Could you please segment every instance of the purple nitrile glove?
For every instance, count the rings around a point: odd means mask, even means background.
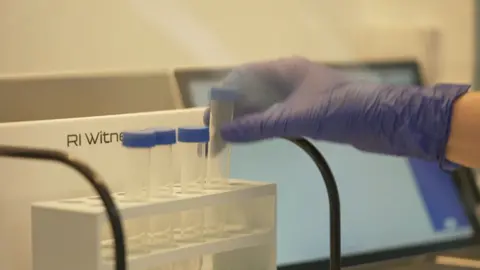
[[[438,161],[444,169],[454,168],[445,158],[446,146],[450,131],[450,124],[453,104],[456,99],[468,91],[470,85],[438,85],[431,87],[407,86],[372,83],[353,79],[343,72],[297,57],[292,57],[271,61],[246,64],[234,69],[223,82],[223,87],[237,89],[243,95],[236,102],[234,121],[222,128],[222,135],[227,142],[247,142],[279,137],[302,137],[352,145],[358,149],[369,152],[400,156],[414,157],[431,161]],[[208,112],[205,118],[208,123]]]

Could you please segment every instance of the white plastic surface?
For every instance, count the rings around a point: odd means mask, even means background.
[[[142,253],[137,252],[129,254],[129,270],[164,269],[176,264],[181,265],[190,262],[201,261],[204,270],[231,270],[231,265],[244,266],[240,269],[258,269],[271,270],[276,269],[275,246],[276,237],[275,216],[275,204],[276,188],[274,184],[237,180],[231,180],[232,185],[226,190],[208,190],[203,194],[183,194],[176,187],[175,197],[167,199],[153,199],[141,202],[129,202],[122,200],[122,194],[116,194],[117,204],[126,222],[147,218],[153,215],[175,213],[230,203],[249,204],[248,221],[251,230],[247,233],[235,233],[225,234],[221,237],[207,238],[195,243],[185,243],[179,238],[175,238],[174,245],[168,248],[152,248]],[[98,199],[89,197],[34,203],[32,209],[33,270],[89,270],[112,269],[111,251],[107,253],[101,246],[106,220],[103,207]],[[130,235],[131,227],[127,227],[126,235]]]

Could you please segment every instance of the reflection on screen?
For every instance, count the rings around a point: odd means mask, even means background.
[[[348,146],[322,142],[315,142],[316,146],[322,151],[332,168],[338,182],[342,206],[342,227],[343,255],[356,254],[414,245],[470,236],[472,231],[450,177],[439,169],[437,165],[416,160],[410,160],[360,152]],[[232,152],[232,177],[273,182],[278,183],[278,264],[289,264],[327,258],[329,254],[329,211],[326,191],[321,177],[310,159],[299,149],[284,140],[272,140],[248,145],[234,145]],[[353,72],[352,76],[368,80],[401,84],[411,84],[416,71],[399,69],[381,72],[365,71]],[[208,102],[208,92],[216,82],[194,80],[190,85],[191,99],[196,106],[206,106]]]

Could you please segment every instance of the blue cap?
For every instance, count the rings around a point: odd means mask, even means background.
[[[209,128],[204,126],[200,126],[202,127],[182,127],[178,128],[178,141],[181,142],[196,142],[200,143],[209,141]]]
[[[123,132],[123,135],[122,144],[124,147],[135,148],[150,148],[154,146],[155,146],[155,133],[152,131],[146,130],[142,130],[144,131],[133,131]]]
[[[234,101],[239,97],[239,93],[236,91],[232,89],[222,88],[217,88],[215,87],[211,89],[210,94],[210,99],[213,100],[230,101]]]
[[[155,144],[158,145],[168,145],[175,144],[176,142],[176,130],[171,128],[153,128],[148,130],[155,133]]]

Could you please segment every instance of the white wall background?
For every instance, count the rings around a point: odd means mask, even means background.
[[[282,55],[299,54],[324,60],[345,60],[353,57],[354,53],[347,39],[358,27],[366,25],[382,26],[437,26],[442,32],[442,46],[440,54],[440,80],[459,81],[471,81],[474,60],[473,47],[473,0],[307,0],[289,1],[267,0],[235,1],[205,0],[48,0],[1,0],[0,5],[0,74],[36,73],[68,71],[91,71],[111,69],[125,70],[197,65],[215,65],[241,62],[261,58],[268,58]]]

